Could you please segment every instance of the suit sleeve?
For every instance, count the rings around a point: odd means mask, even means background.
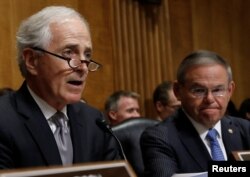
[[[239,129],[240,133],[243,146],[243,149],[247,149],[246,150],[250,149],[250,121],[239,118],[230,118],[233,119],[234,126],[235,124]]]
[[[12,145],[12,144],[9,137],[6,132],[4,127],[1,126],[2,124],[0,126],[0,169],[5,169],[12,168],[14,165],[13,159],[14,155],[11,149]]]
[[[177,164],[175,156],[174,151],[170,145],[168,143],[168,139],[167,130],[162,130],[158,128],[154,127],[149,127],[151,128],[146,129],[142,135],[141,140],[141,145],[142,153],[145,169],[145,177],[169,177],[176,173],[177,169]]]

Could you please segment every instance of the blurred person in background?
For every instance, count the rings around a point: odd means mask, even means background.
[[[233,101],[231,99],[228,104],[227,109],[225,114],[228,115],[232,116],[239,117],[239,113]]]
[[[105,103],[105,112],[109,122],[111,126],[117,125],[119,123],[127,119],[139,117],[141,116],[140,112],[139,99],[139,94],[135,92],[131,91],[120,90],[115,92],[108,97]]]
[[[245,101],[244,99],[240,106],[239,111],[239,117],[249,120],[250,120],[250,98],[246,98]]]
[[[181,102],[177,99],[173,91],[173,82],[171,81],[164,81],[156,87],[153,93],[153,98],[154,106],[158,116],[157,119],[158,120],[164,120],[166,119],[176,111],[181,106]]]
[[[4,87],[0,89],[0,96],[1,96],[5,95],[14,91],[12,88],[8,87]]]

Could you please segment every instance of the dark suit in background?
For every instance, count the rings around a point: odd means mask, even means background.
[[[208,170],[208,161],[212,160],[205,146],[196,130],[192,124],[181,109],[174,116],[163,122],[153,127],[148,128],[143,134],[141,139],[142,141],[141,146],[145,162],[144,163],[148,171],[146,171],[146,176],[155,177],[166,177],[170,176],[174,173],[180,173],[203,172]],[[230,158],[231,152],[235,150],[239,150],[250,149],[250,123],[242,119],[228,116],[223,118],[221,121],[222,129],[223,142],[225,146],[228,157]]]
[[[24,83],[20,90],[15,93],[1,97],[0,102],[0,168],[14,168],[32,166],[40,166],[57,165],[62,164],[59,152],[52,132],[47,121],[36,103],[29,93],[25,83]],[[74,151],[73,163],[88,162],[107,160],[112,160],[119,157],[116,145],[113,138],[98,127],[95,121],[98,119],[103,118],[102,113],[82,102],[78,102],[67,106],[69,122],[71,129],[71,134]]]

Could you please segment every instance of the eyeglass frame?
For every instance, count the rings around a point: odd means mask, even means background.
[[[89,71],[93,72],[97,70],[101,67],[103,66],[100,63],[96,62],[95,61],[90,59],[91,60],[83,60],[71,58],[62,56],[51,52],[41,48],[37,47],[31,47],[31,49],[38,51],[40,51],[51,55],[63,60],[66,60],[67,61],[70,68],[75,69],[81,65],[81,64],[86,63],[87,66]],[[71,67],[70,61],[73,60],[79,60],[80,62],[80,64],[79,65],[74,67],[72,65]],[[94,70],[89,70],[89,64],[90,64],[93,63],[97,65],[97,68]]]
[[[189,89],[189,94],[190,92],[192,96],[199,99],[202,99],[208,96],[208,94],[210,91],[214,98],[220,97],[224,97],[225,96],[227,91],[228,91],[228,87],[220,86],[218,86],[212,89],[207,88],[203,87],[196,87]],[[218,93],[214,92],[217,90]],[[200,90],[200,94],[199,92]],[[201,92],[202,91],[204,92]]]

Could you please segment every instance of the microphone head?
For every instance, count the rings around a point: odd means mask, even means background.
[[[108,132],[110,132],[111,128],[109,124],[107,123],[105,119],[97,119],[96,122],[97,125],[102,129]]]
[[[112,135],[117,143],[118,143],[119,149],[119,151],[122,158],[123,156],[123,158],[126,162],[126,156],[124,152],[123,148],[119,140],[113,132],[110,126],[106,121],[105,119],[97,119],[96,122],[97,125],[103,130],[108,133]]]

